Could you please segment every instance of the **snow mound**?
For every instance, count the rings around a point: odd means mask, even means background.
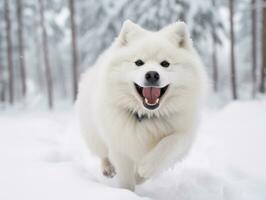
[[[265,155],[266,149],[266,101],[258,101],[254,102],[235,102],[228,105],[220,111],[205,111],[197,140],[187,158],[159,176],[152,179],[137,187],[135,193],[117,187],[117,179],[107,179],[101,175],[98,159],[90,154],[81,140],[73,112],[36,113],[1,113],[0,118],[0,155],[1,159],[0,168],[0,199],[11,200],[18,199],[23,200],[62,199],[66,200],[75,199],[95,199],[126,199],[133,200],[138,199],[177,200],[262,200],[266,199],[266,159]]]

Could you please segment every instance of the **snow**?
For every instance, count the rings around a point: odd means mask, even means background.
[[[197,140],[188,157],[173,168],[137,187],[136,193],[123,189],[117,188],[117,180],[104,178],[100,172],[98,159],[90,154],[81,140],[75,116],[72,111],[43,112],[16,112],[5,111],[0,114],[0,199],[8,200],[23,199],[31,200],[76,199],[82,200],[95,199],[123,199],[136,200],[140,199],[175,200],[209,200],[258,200],[266,199],[266,113],[266,100],[244,102],[233,102],[219,110],[205,109]]]

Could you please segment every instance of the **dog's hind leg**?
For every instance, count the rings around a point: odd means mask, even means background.
[[[83,135],[85,139],[87,145],[89,149],[94,155],[98,156],[101,160],[101,166],[103,175],[110,178],[114,177],[116,173],[115,170],[114,166],[113,166],[108,157],[108,148],[100,137],[100,136],[95,133],[97,132],[92,131],[92,128],[90,132],[83,132]]]
[[[104,158],[108,156],[108,149],[104,142],[103,141],[97,133],[98,132],[94,131],[92,128],[88,131],[82,131],[82,134],[85,140],[85,142],[87,146],[91,152],[92,153],[97,156],[101,158]]]
[[[132,160],[126,156],[116,152],[110,152],[110,158],[114,165],[117,173],[119,184],[120,187],[134,191],[135,187],[135,181],[134,164]]]
[[[139,184],[140,184],[144,183],[146,180],[146,178],[141,177],[138,173],[137,171],[135,174],[135,178],[137,186]]]

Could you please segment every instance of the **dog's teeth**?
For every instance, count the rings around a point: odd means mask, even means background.
[[[148,104],[149,104],[147,98],[145,98],[145,103]]]
[[[155,103],[153,104],[151,104],[149,103],[147,98],[144,99],[144,100],[146,104],[153,106],[154,105],[159,103],[159,98],[157,98]]]

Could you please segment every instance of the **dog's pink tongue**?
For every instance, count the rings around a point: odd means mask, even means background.
[[[147,99],[149,104],[155,104],[157,99],[158,97],[159,99],[161,89],[160,88],[148,87],[144,87],[142,93],[143,96]]]

